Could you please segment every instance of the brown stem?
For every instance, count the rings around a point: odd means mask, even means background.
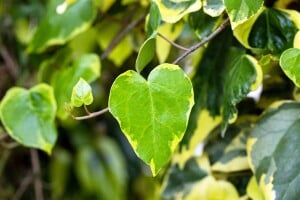
[[[229,19],[227,18],[215,31],[206,38],[202,40],[202,41],[196,44],[191,47],[177,58],[173,63],[173,64],[177,64],[179,62],[187,56],[205,44],[211,40],[224,30],[229,23]]]
[[[96,112],[89,113],[88,115],[84,116],[77,117],[73,116],[72,117],[76,120],[83,120],[93,118],[97,116],[101,115],[109,111],[109,109],[107,108],[105,108],[101,110]]]
[[[27,190],[28,186],[32,183],[33,179],[33,174],[31,173],[24,177],[20,185],[15,194],[12,198],[12,200],[18,200],[22,198],[23,193]]]
[[[30,149],[31,160],[32,164],[34,178],[34,182],[35,198],[37,200],[42,200],[44,199],[43,192],[43,188],[41,179],[40,174],[40,164],[37,150],[34,149]]]
[[[132,22],[127,26],[122,28],[120,31],[111,42],[104,52],[101,54],[100,59],[102,60],[106,58],[109,54],[119,43],[125,36],[145,18],[146,14],[145,13],[141,15],[138,18]]]
[[[16,80],[16,79],[18,75],[18,69],[16,63],[16,62],[12,56],[13,55],[10,55],[6,47],[0,43],[0,52],[1,56],[5,62],[5,63],[4,67],[5,66],[7,71],[14,80]]]
[[[159,32],[156,34],[166,41],[175,47],[181,50],[188,51],[189,49],[182,46],[170,40],[166,37],[160,33]]]

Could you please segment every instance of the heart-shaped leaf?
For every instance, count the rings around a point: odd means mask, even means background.
[[[57,134],[54,122],[56,111],[56,104],[52,88],[45,84],[40,84],[29,90],[24,90],[26,89],[16,87],[9,90],[3,99],[0,105],[0,118],[9,135],[21,144],[25,146],[37,148],[43,150],[49,154],[50,154],[55,143],[56,142]]]
[[[212,17],[215,17],[221,15],[222,13],[225,9],[224,3],[223,0],[203,0],[203,10],[204,12]]]
[[[300,49],[292,48],[287,50],[281,55],[280,60],[280,65],[284,72],[294,83],[296,85],[299,87],[300,87]]]
[[[71,102],[72,106],[77,107],[79,107],[83,105],[90,105],[93,101],[92,89],[91,87],[84,79],[80,78],[80,79],[77,83],[73,88],[71,99]]]
[[[145,162],[150,165],[153,175],[156,175],[161,168],[168,162],[177,145],[181,140],[184,134],[191,109],[194,103],[192,84],[189,79],[178,66],[170,64],[161,64],[152,71],[147,80],[134,71],[128,71],[120,75],[115,81],[112,86],[109,99],[109,110],[118,121],[123,132],[126,136],[138,156]]]
[[[71,99],[72,91],[73,88],[80,78],[84,79],[89,83],[93,81],[100,76],[101,64],[98,56],[94,54],[85,54],[76,59],[72,67],[68,67],[62,70],[58,71],[53,77],[51,83],[53,87],[57,103],[58,108],[57,115],[60,119],[65,119],[68,117],[68,113],[65,110],[65,104],[69,104]]]

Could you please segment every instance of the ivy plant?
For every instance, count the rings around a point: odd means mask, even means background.
[[[75,0],[23,1],[19,0],[15,2],[0,2],[0,45],[0,199],[102,199],[106,200],[147,199],[181,200],[212,199],[297,200],[300,195],[299,185],[300,153],[300,91],[300,3],[296,0],[107,0]]]

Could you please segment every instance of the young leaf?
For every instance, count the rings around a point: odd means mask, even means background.
[[[96,14],[96,10],[94,6],[92,0],[78,0],[71,5],[60,11],[60,7],[62,2],[61,0],[51,0],[49,3],[46,14],[44,18],[38,26],[36,31],[28,48],[28,52],[41,52],[50,46],[56,45],[60,45],[64,44],[68,41],[73,38],[80,33],[86,30],[91,24]]]
[[[118,121],[123,132],[129,141],[138,156],[145,162],[150,165],[153,175],[156,175],[159,171],[169,160],[177,145],[183,137],[186,128],[189,115],[194,102],[192,86],[190,80],[178,66],[170,64],[162,64],[155,68],[150,74],[147,81],[137,73],[133,71],[128,71],[120,75],[114,82],[112,86],[109,98],[109,110]]]
[[[72,92],[73,87],[77,82],[81,78],[85,79],[89,83],[93,81],[100,76],[101,66],[98,55],[93,54],[85,54],[77,59],[74,63],[72,67],[69,67],[56,73],[53,78],[51,83],[54,89],[55,97],[57,101],[58,108],[57,115],[60,119],[65,119],[68,117],[68,113],[65,110],[65,104],[70,103]]]
[[[300,104],[295,102],[283,102],[278,108],[271,108],[264,113],[255,125],[247,142],[247,151],[252,168],[261,188],[265,188],[264,195],[267,199],[279,199],[296,199],[300,196],[299,185],[300,180],[299,175],[300,164],[299,155],[300,150],[299,146],[300,140],[300,133],[299,135],[300,127]]]
[[[12,88],[7,92],[0,105],[0,118],[5,128],[10,136],[22,145],[40,149],[50,154],[57,138],[57,134],[54,122],[56,111],[56,104],[52,88],[45,84],[40,84],[28,90],[16,87]]]
[[[74,86],[72,91],[71,102],[72,106],[76,107],[80,107],[83,105],[90,105],[93,101],[93,97],[92,90],[91,86],[83,79],[81,77],[75,86]]]
[[[254,14],[258,12],[258,11],[263,5],[264,0],[254,0],[256,1],[250,0],[224,0],[224,4],[230,19],[231,23],[232,29],[235,29],[236,26],[244,22],[254,15]]]
[[[156,32],[154,32],[142,45],[139,50],[135,65],[136,70],[140,73],[146,66],[151,61],[155,54],[156,42]]]
[[[297,87],[300,87],[300,49],[292,48],[283,52],[280,58],[280,65],[285,74],[292,80]]]
[[[170,23],[174,23],[180,20],[183,16],[187,14],[187,13],[194,12],[200,9],[202,4],[201,5],[201,1],[197,0],[175,0],[177,1],[171,0],[155,0],[155,1],[157,4],[161,14],[163,22],[164,21]]]

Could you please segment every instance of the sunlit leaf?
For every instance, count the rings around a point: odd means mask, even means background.
[[[263,191],[264,195],[266,199],[278,199],[297,199],[300,194],[298,188],[300,180],[298,175],[300,167],[299,153],[300,151],[299,145],[300,139],[299,130],[300,132],[300,104],[295,102],[282,102],[275,104],[278,106],[273,106],[262,115],[255,125],[247,143],[247,151],[252,168],[260,187]]]
[[[0,107],[0,118],[6,130],[11,137],[24,146],[36,148],[40,149],[50,154],[57,138],[57,134],[54,122],[56,111],[56,104],[52,88],[45,84],[39,84],[29,90],[17,87],[11,88],[7,93],[1,102]]]
[[[92,89],[91,87],[84,79],[80,78],[79,80],[73,88],[71,98],[71,105],[75,107],[79,107],[83,105],[89,105],[93,102],[93,98]]]
[[[293,47],[296,48],[300,49],[300,31],[298,31],[294,38]]]
[[[68,113],[65,109],[65,104],[69,104],[71,100],[72,92],[73,87],[78,81],[81,77],[89,83],[93,81],[100,76],[101,65],[98,56],[94,54],[85,54],[77,59],[72,66],[58,72],[54,76],[51,83],[54,89],[55,97],[56,98],[58,107],[57,116],[62,119],[66,119],[68,117]]]
[[[73,38],[80,33],[86,30],[91,24],[95,16],[96,12],[92,0],[78,0],[74,3],[65,8],[65,10],[59,11],[59,7],[63,1],[60,0],[50,0],[47,11],[45,16],[37,28],[37,29],[28,48],[29,52],[41,52],[45,50],[50,46],[56,45],[60,45],[64,44],[68,41]]]
[[[163,21],[170,23],[174,23],[178,21],[185,15],[188,13],[197,11],[198,10],[201,8],[201,1],[197,0],[155,0],[159,8],[162,18]]]
[[[280,65],[285,74],[293,81],[296,86],[300,87],[300,49],[295,48],[291,48],[283,52],[283,53],[280,58]]]
[[[230,19],[232,28],[233,29],[238,25],[249,19],[251,17],[256,13],[257,13],[259,9],[263,6],[263,0],[254,0],[256,1],[250,0],[224,0],[224,4]]]
[[[118,121],[123,132],[129,141],[138,156],[145,162],[150,165],[153,175],[156,175],[159,171],[169,160],[177,145],[183,137],[186,127],[190,111],[194,101],[192,86],[189,79],[178,66],[169,64],[162,64],[155,68],[150,74],[147,81],[137,73],[133,71],[128,71],[120,75],[114,82],[110,91],[109,104],[109,110]]]
[[[251,199],[260,200],[265,200],[265,199],[262,192],[259,187],[255,177],[254,175],[250,180],[247,186],[247,194]]]
[[[186,195],[185,200],[196,200],[194,199],[208,200],[217,199],[221,197],[222,200],[238,200],[239,196],[237,191],[235,187],[229,182],[224,180],[217,180],[212,176],[207,176],[207,177],[198,182],[198,183],[194,184],[192,189],[188,195]]]

